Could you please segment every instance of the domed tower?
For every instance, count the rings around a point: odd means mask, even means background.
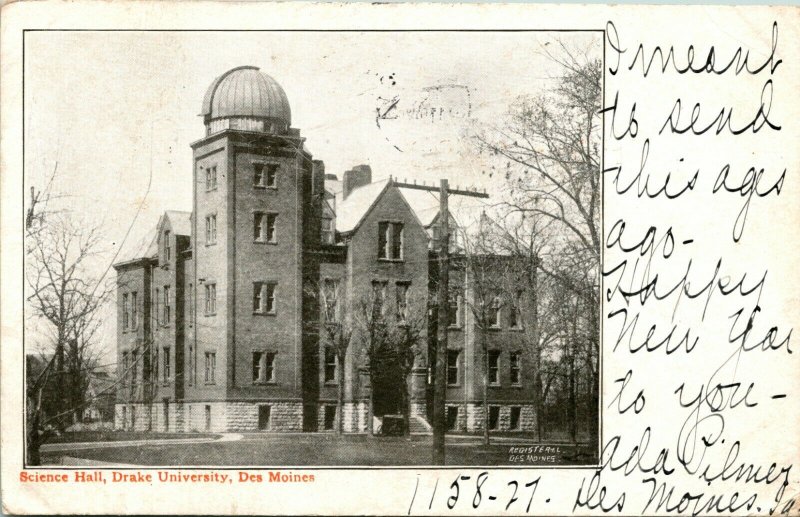
[[[192,145],[194,156],[194,207],[193,228],[194,286],[197,309],[194,335],[187,351],[186,368],[195,370],[187,377],[197,381],[186,389],[186,403],[202,406],[194,409],[195,416],[211,410],[213,422],[225,422],[224,429],[265,429],[294,431],[308,427],[317,416],[306,414],[317,398],[314,380],[303,371],[314,366],[317,346],[303,328],[303,312],[312,311],[305,293],[318,276],[319,268],[312,256],[320,241],[320,217],[324,187],[324,166],[306,151],[299,130],[291,128],[291,111],[285,91],[273,78],[252,65],[230,69],[213,81],[204,96],[201,114],[207,135]]]
[[[204,98],[202,112],[208,135],[229,129],[264,132],[279,135],[286,135],[291,125],[291,112],[288,99],[283,89],[272,77],[252,66],[242,66],[230,70],[216,79],[209,87]]]

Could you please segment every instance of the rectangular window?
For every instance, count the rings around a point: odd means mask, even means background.
[[[500,384],[499,371],[499,365],[500,351],[488,351],[488,378],[489,384],[496,385]]]
[[[330,405],[324,405],[324,415],[323,430],[333,430],[335,422],[336,414],[336,406]]]
[[[487,313],[487,322],[490,328],[501,328],[501,321],[500,300],[499,296],[494,296],[491,301]]]
[[[403,260],[403,224],[399,222],[387,222],[383,221],[378,223],[378,259]]]
[[[153,308],[153,323],[158,326],[161,322],[161,314],[159,310],[160,308],[160,295],[161,297],[160,289],[156,288],[154,292],[152,310]]]
[[[263,313],[264,311],[263,298],[264,282],[253,282],[253,312],[258,313]]]
[[[126,351],[122,353],[122,377],[124,378],[129,375],[128,371],[130,366],[129,360],[129,356],[127,351]]]
[[[208,245],[215,244],[217,239],[217,218],[215,213],[210,215],[206,216],[205,220],[206,224],[206,244]]]
[[[337,360],[334,347],[332,346],[326,346],[324,352],[324,358],[325,362],[324,369],[324,383],[332,383],[336,382],[337,366]]]
[[[132,329],[138,329],[138,292],[131,292],[131,320],[130,324]]]
[[[195,363],[194,348],[191,343],[188,348],[189,361],[189,365],[188,384],[193,385],[195,381]]]
[[[162,381],[167,384],[170,380],[170,371],[171,367],[170,348],[168,347],[163,347],[162,352],[163,365],[162,372],[163,377]]]
[[[460,350],[447,350],[447,385],[458,385],[459,381],[459,362]]]
[[[515,296],[514,303],[510,306],[509,315],[509,327],[513,329],[521,329],[521,308],[522,292],[518,291]]]
[[[520,430],[520,424],[521,408],[517,406],[510,408],[510,413],[509,426],[511,430]]]
[[[255,187],[263,187],[276,188],[277,170],[278,166],[275,164],[268,164],[256,163],[254,166],[254,181],[253,183]]]
[[[453,293],[450,297],[448,307],[448,319],[449,327],[456,328],[461,327],[461,320],[460,303],[461,299],[460,295]]]
[[[489,430],[497,430],[499,425],[499,416],[500,410],[499,406],[489,406]]]
[[[205,382],[208,384],[214,384],[215,382],[216,360],[216,356],[215,352],[205,352]]]
[[[205,430],[210,432],[211,428],[211,406],[209,405],[205,405]]]
[[[252,378],[253,382],[262,382],[262,369],[261,365],[263,357],[263,352],[253,352],[252,357]]]
[[[338,307],[339,281],[336,279],[323,279],[322,297],[325,321],[332,323],[338,321]]]
[[[126,330],[129,328],[129,301],[128,294],[123,294],[122,308],[123,318],[123,329]]]
[[[385,298],[385,294],[387,282],[377,281],[373,281],[372,284],[373,295],[372,300],[372,317],[376,319],[382,318],[384,316]]]
[[[261,242],[276,243],[276,222],[277,214],[258,212],[254,212],[254,240],[257,242]]]
[[[213,283],[205,285],[205,311],[206,315],[212,315],[216,313],[216,285]]]
[[[264,286],[264,312],[268,314],[275,314],[276,310],[276,284],[272,283],[265,283]]]
[[[392,239],[391,258],[395,260],[403,260],[403,223],[392,223]]]
[[[159,350],[157,347],[153,347],[153,353],[152,361],[153,369],[152,376],[153,382],[157,382],[159,377],[159,365],[160,361]]]
[[[446,421],[447,419],[447,430],[452,431],[456,430],[458,418],[458,406],[447,406]]]
[[[398,323],[406,323],[408,318],[408,296],[410,284],[407,282],[396,282],[396,302],[397,312],[396,317]]]
[[[276,243],[276,224],[277,214],[269,213],[265,215],[265,219],[266,233],[265,237],[267,242],[272,243]]]
[[[268,430],[270,427],[270,421],[271,407],[268,405],[258,405],[258,426],[259,430]]]
[[[217,187],[217,169],[216,165],[206,168],[205,173],[206,171],[206,190],[209,191],[215,190]]]
[[[335,240],[335,234],[333,224],[333,220],[329,218],[323,218],[321,222],[321,242],[328,244],[334,244]]]
[[[137,351],[131,351],[131,385],[134,390],[137,383],[138,370],[137,359]]]
[[[259,242],[265,242],[264,213],[262,212],[254,212],[254,218],[253,227],[254,241]]]
[[[389,231],[389,222],[378,222],[378,259],[389,259],[389,248],[388,248],[390,240]]]
[[[170,233],[169,231],[165,231],[163,236],[164,240],[164,257],[167,262],[171,260],[171,252]]]
[[[164,302],[163,307],[163,324],[166,325],[170,324],[171,314],[170,286],[166,285],[163,289]]]
[[[510,381],[512,385],[521,385],[521,352],[512,352],[510,355]]]
[[[276,353],[266,353],[264,359],[264,382],[275,382],[275,361]]]
[[[194,286],[190,282],[187,295],[188,323],[189,327],[193,325],[195,313],[195,305]]]

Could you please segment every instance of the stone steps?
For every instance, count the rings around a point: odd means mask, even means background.
[[[409,432],[412,434],[421,434],[428,435],[432,434],[432,428],[430,424],[426,421],[424,417],[417,415],[412,415],[409,420]]]

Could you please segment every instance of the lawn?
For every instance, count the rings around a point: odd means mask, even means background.
[[[339,437],[332,434],[253,434],[236,441],[183,444],[144,444],[133,447],[114,447],[43,454],[43,463],[59,463],[61,454],[107,462],[141,465],[187,466],[418,466],[430,464],[432,438],[427,436],[367,438],[363,435],[347,435]],[[570,465],[593,464],[593,459],[584,447],[560,445],[533,455],[517,454],[513,447],[530,447],[530,443],[516,444],[510,441],[483,446],[477,437],[448,437],[446,450],[447,464],[471,466],[510,465],[522,467],[540,465]]]

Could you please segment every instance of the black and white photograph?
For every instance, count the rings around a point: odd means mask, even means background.
[[[580,466],[598,463],[600,436],[600,308],[603,33],[598,31],[132,31],[36,31],[25,34],[24,89],[24,241],[25,465],[30,466],[323,466]]]

